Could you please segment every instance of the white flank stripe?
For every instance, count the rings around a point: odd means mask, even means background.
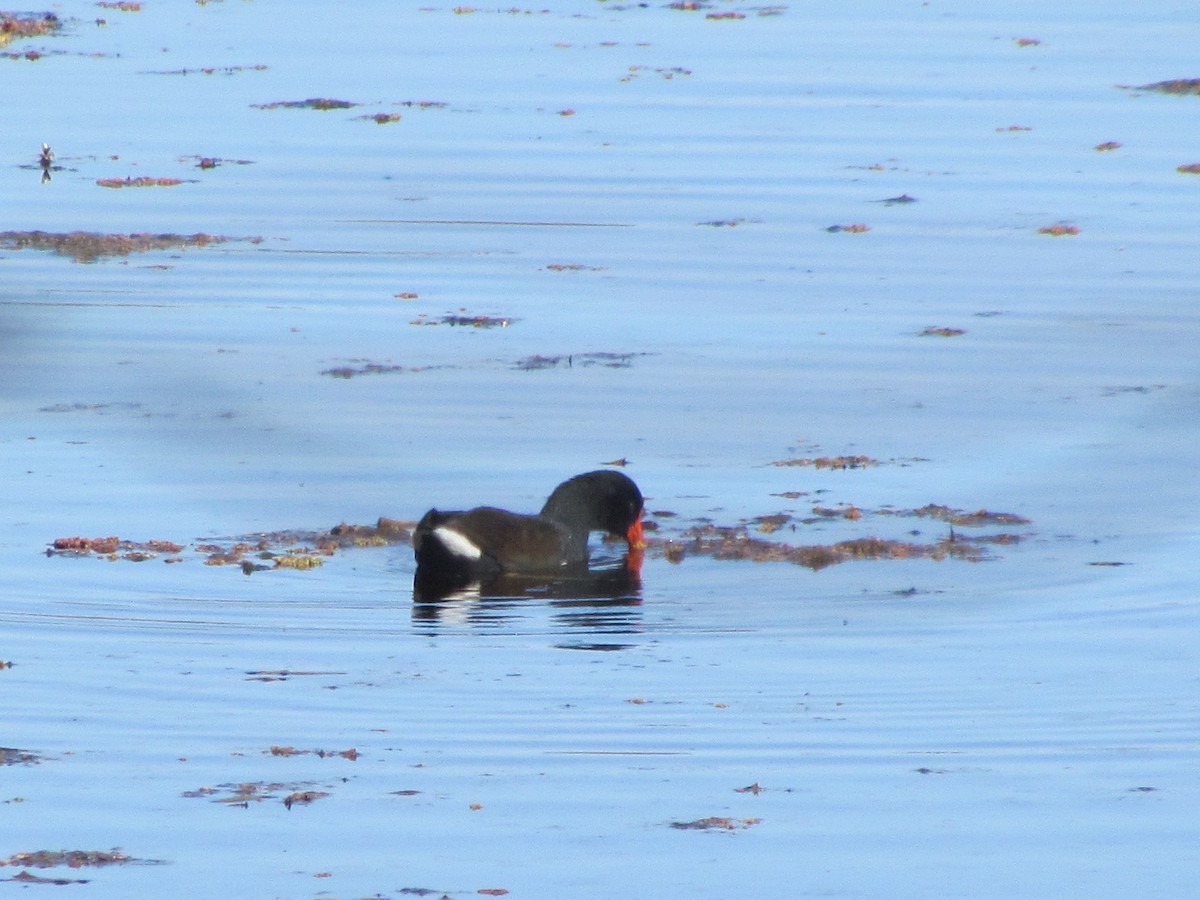
[[[444,525],[434,528],[433,533],[451,554],[468,559],[479,559],[482,555],[480,548],[463,535]]]

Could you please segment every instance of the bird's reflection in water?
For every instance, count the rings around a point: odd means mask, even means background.
[[[529,601],[543,601],[550,610],[555,630],[577,635],[635,634],[641,631],[641,580],[639,571],[623,559],[619,563],[600,567],[579,566],[549,575],[502,574],[490,579],[463,584],[422,578],[420,574],[414,579],[412,616],[415,623],[423,626],[422,631],[433,633],[442,628],[467,626],[489,630],[502,629],[513,621],[529,618]],[[603,650],[620,649],[627,645],[594,641],[558,645],[566,648]]]

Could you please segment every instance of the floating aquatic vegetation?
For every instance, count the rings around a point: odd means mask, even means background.
[[[756,782],[755,782],[750,785],[732,789],[738,793],[749,793],[756,796],[766,791],[768,789],[763,787]]]
[[[381,518],[374,526],[339,525],[327,532],[278,531],[241,538],[200,542],[188,547],[177,542],[157,540],[142,542],[129,541],[113,536],[95,538],[69,537],[55,539],[45,551],[47,556],[82,557],[139,562],[161,558],[167,564],[177,564],[199,556],[207,566],[238,566],[245,574],[278,569],[305,570],[317,568],[340,549],[358,546],[381,546],[409,542],[414,523]]]
[[[933,503],[917,509],[896,509],[888,507],[873,511],[865,511],[852,504],[832,507],[818,506],[812,507],[812,518],[797,520],[789,513],[761,515],[729,527],[702,520],[670,538],[648,538],[649,550],[676,564],[691,556],[704,556],[720,560],[745,560],[757,562],[790,562],[816,571],[836,564],[858,560],[953,559],[975,562],[989,558],[987,546],[1019,543],[1023,536],[1010,532],[965,536],[955,532],[953,527],[976,528],[985,526],[1014,527],[1029,525],[1029,520],[1018,515],[981,510],[966,512]],[[786,527],[796,532],[797,526],[835,518],[856,521],[868,516],[935,518],[952,526],[946,537],[926,543],[869,536],[820,545],[797,545],[754,536],[751,532],[773,534]],[[646,522],[646,532],[658,532],[657,524]]]
[[[288,792],[281,800],[289,810],[294,804],[310,804],[316,800],[330,796],[329,792],[311,789],[308,782],[289,783],[261,782],[227,783],[211,787],[203,787],[181,794],[186,798],[211,798],[212,802],[247,807],[252,802],[258,803],[272,799],[278,799],[281,793]]]
[[[196,160],[196,167],[204,170],[213,169],[223,165],[252,165],[255,161],[242,159],[232,159],[217,157],[210,157],[197,154],[180,157],[178,161],[183,162],[190,160]]]
[[[330,796],[328,792],[308,790],[303,791],[296,791],[283,798],[283,802],[286,808],[290,810],[294,804],[310,804],[320,799]]]
[[[863,223],[854,223],[850,224],[837,224],[829,226],[824,230],[830,233],[851,233],[856,234],[870,232],[870,226]]]
[[[371,526],[341,523],[329,530],[327,541],[334,541],[338,547],[344,548],[353,547],[384,546],[409,543],[416,523],[412,521],[398,520],[380,516],[375,525]]]
[[[235,241],[261,242],[261,238],[238,238],[200,233],[189,235],[140,233],[122,234],[106,234],[78,231],[66,233],[55,233],[39,231],[0,231],[0,248],[12,250],[30,249],[47,250],[56,254],[73,258],[76,262],[91,263],[105,257],[129,255],[135,253],[169,249],[183,249]]]
[[[0,747],[0,766],[17,765],[35,765],[43,761],[43,758],[34,753],[14,748]],[[0,669],[11,667],[11,663],[0,661]]]
[[[677,77],[684,77],[692,75],[692,71],[686,68],[677,66],[671,67],[656,67],[645,65],[630,65],[625,73],[618,81],[629,82],[645,74],[657,75],[665,80],[671,80]]]
[[[328,751],[320,749],[308,750],[303,750],[290,746],[273,745],[267,750],[263,751],[264,754],[279,757],[287,757],[307,755],[314,755],[322,759],[327,758],[338,757],[352,761],[357,761],[359,754],[355,748],[339,751]]]
[[[1059,223],[1051,226],[1045,226],[1038,229],[1037,233],[1056,237],[1063,236],[1074,236],[1080,234],[1080,229],[1076,226],[1064,223]]]
[[[320,374],[336,378],[347,379],[362,375],[373,374],[390,374],[411,371],[420,371],[420,368],[407,367],[400,365],[369,362],[365,362],[356,366],[346,365],[324,370]]]
[[[259,64],[246,66],[240,65],[215,67],[186,68],[171,70],[161,70],[147,71],[140,74],[161,75],[186,75],[195,74],[212,75],[216,74],[233,75],[248,71],[265,71],[269,69],[268,65]]]
[[[740,819],[722,816],[714,816],[691,821],[671,821],[670,827],[682,830],[715,830],[732,831],[745,829],[761,823],[762,819],[753,817]]]
[[[493,316],[478,314],[472,314],[464,311],[454,314],[448,314],[438,317],[430,317],[425,314],[420,314],[417,319],[411,321],[410,324],[420,326],[434,326],[438,325],[465,326],[478,329],[498,328],[505,328],[517,321],[515,318],[504,316]]]
[[[48,868],[62,866],[73,868],[92,866],[96,867],[145,861],[136,859],[126,854],[117,847],[109,851],[98,851],[64,850],[52,851],[46,850],[17,853],[6,859],[0,859],[0,866],[9,866],[33,868]]]
[[[818,571],[833,565],[856,560],[884,560],[915,559],[980,561],[988,556],[978,541],[959,540],[953,536],[928,544],[871,537],[853,539],[826,545],[793,545],[751,537],[745,525],[728,527],[712,525],[700,525],[686,530],[678,541],[648,542],[670,562],[677,563],[690,556],[705,556],[720,560],[738,560],[758,562],[787,562]]]
[[[158,540],[139,542],[123,540],[115,536],[94,538],[76,537],[56,538],[46,552],[48,556],[95,556],[139,562],[157,558],[163,554],[176,555],[183,551],[184,546],[170,541]]]
[[[23,884],[48,884],[62,886],[73,884],[87,884],[90,879],[80,879],[57,877],[48,877],[38,876],[26,869],[11,878],[1,879],[0,880]]]
[[[589,353],[547,356],[536,354],[514,362],[514,368],[527,371],[558,368],[572,368],[577,365],[582,367],[599,366],[610,368],[630,368],[634,359],[649,354],[639,353],[593,352]]]
[[[966,527],[978,527],[988,525],[1022,526],[1032,524],[1029,519],[1015,514],[995,512],[982,509],[971,512],[965,512],[942,505],[929,504],[924,507],[891,514],[939,519],[954,525]]]
[[[275,109],[309,109],[324,111],[353,108],[362,104],[356,102],[326,98],[310,98],[302,101],[279,101],[263,104],[251,104],[252,108],[268,110]]]
[[[1185,79],[1176,79],[1163,81],[1134,87],[1129,89],[1160,92],[1168,94],[1185,95],[1200,95],[1200,78],[1189,78]],[[1122,86],[1127,88],[1130,86]]]
[[[293,677],[316,676],[343,676],[348,673],[342,671],[292,670],[255,670],[247,672],[245,681],[276,682],[286,681]]]
[[[27,15],[23,16],[8,12],[1,12],[0,17],[0,47],[5,46],[15,40],[43,36],[55,33],[61,29],[62,23],[54,13],[48,12],[40,16]]]
[[[808,457],[774,461],[770,465],[777,467],[811,467],[819,469],[854,469],[880,465],[879,461],[868,456],[862,455],[854,455],[852,456],[822,457]]]
[[[109,188],[140,187],[164,187],[177,186],[184,183],[182,179],[155,177],[127,177],[125,178],[107,178],[95,180],[98,186]]]

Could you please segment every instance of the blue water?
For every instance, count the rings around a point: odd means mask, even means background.
[[[1194,209],[1197,99],[1118,88],[1193,76],[1195,26],[1173,6],[835,3],[697,10],[578,1],[522,11],[372,4],[305,12],[262,0],[117,10],[64,3],[64,34],[3,47],[43,58],[0,60],[7,103],[0,231],[195,232],[259,239],[81,263],[36,250],[0,250],[0,455],[5,487],[0,524],[0,692],[7,712],[0,742],[41,760],[0,768],[0,859],[38,850],[112,850],[164,864],[33,870],[43,877],[85,878],[91,896],[400,897],[506,889],[510,896],[1188,897],[1197,867],[1197,413]],[[430,610],[411,603],[412,553],[402,546],[342,551],[314,570],[255,573],[203,566],[200,539],[398,517],[482,502],[532,511],[562,478],[624,456],[667,540],[700,518],[726,525],[780,511],[796,518],[770,539],[810,545],[868,536],[927,543],[946,537],[946,523],[893,514],[931,504],[1018,514],[1030,520],[983,562],[879,559],[824,568],[651,554],[631,596],[466,598]],[[55,537],[109,535],[184,543],[180,564],[44,556]],[[770,465],[791,458],[864,454],[881,465],[843,471]],[[504,329],[420,324],[454,313],[511,318]],[[349,111],[256,108],[316,96],[360,103]],[[103,189],[97,178],[187,178],[177,187]],[[371,363],[402,370],[340,379],[321,373]],[[812,508],[852,505],[863,519],[814,518]],[[46,184],[35,161],[45,141],[60,165]],[[576,365],[523,369],[533,356],[575,356]],[[623,367],[582,364],[588,354],[631,354]],[[286,808],[283,798],[308,789],[328,795]],[[1074,237],[1037,234],[1060,222],[1080,229]],[[959,337],[921,336],[927,327],[964,329]],[[671,826],[723,818],[733,829]],[[249,783],[262,799],[229,803]],[[272,746],[335,754],[272,755]],[[359,116],[400,113],[384,126]]]

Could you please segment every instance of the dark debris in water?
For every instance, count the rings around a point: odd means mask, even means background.
[[[607,267],[599,266],[593,266],[577,263],[554,263],[544,266],[545,270],[556,272],[575,272],[582,271],[595,272],[604,271]]]
[[[1128,89],[1163,93],[1177,95],[1200,95],[1200,78],[1185,78],[1168,80],[1134,87],[1122,86]]]
[[[601,351],[571,354],[536,354],[512,361],[488,360],[487,365],[501,364],[522,371],[600,367],[618,369],[631,368],[636,358],[651,354]],[[366,359],[348,359],[340,364],[321,371],[320,375],[347,380],[361,376],[411,374],[457,367],[449,364],[408,366],[388,361],[377,361]],[[431,321],[413,324],[440,324]],[[477,325],[474,327],[491,327],[484,325]]]
[[[650,354],[644,353],[591,352],[587,353],[562,355],[532,355],[514,363],[514,368],[527,371],[561,368],[572,368],[577,365],[582,367],[599,366],[610,368],[630,368],[635,359]]]
[[[811,467],[817,469],[827,469],[838,470],[863,468],[880,465],[880,461],[865,455],[850,455],[846,456],[826,457],[804,457],[773,461],[769,465],[777,467]]]
[[[421,314],[409,323],[418,326],[435,326],[439,325],[462,326],[478,329],[505,328],[517,321],[514,317],[496,316],[469,313],[463,309],[456,313],[446,314],[439,317],[430,317],[425,314]]]
[[[760,818],[737,818],[722,816],[713,816],[690,821],[671,821],[670,827],[681,830],[707,830],[730,831],[743,830],[762,823]]]
[[[17,853],[6,859],[0,859],[0,867],[6,866],[30,868],[50,868],[64,866],[71,868],[94,867],[135,863],[160,862],[156,860],[140,860],[128,855],[118,848],[107,851],[60,850],[54,851],[45,850]]]
[[[643,74],[650,74],[657,75],[665,80],[671,80],[677,77],[684,77],[692,75],[692,71],[683,67],[658,67],[636,64],[629,66],[619,81],[623,83],[627,83],[639,77]]]
[[[894,515],[908,515],[925,518],[932,518],[947,522],[952,525],[967,527],[998,526],[1022,526],[1031,524],[1029,519],[1015,514],[995,512],[984,509],[968,512],[959,511],[940,504],[927,504],[926,506],[906,511],[898,511],[886,513]]]
[[[119,403],[93,403],[75,402],[73,403],[58,403],[38,408],[38,412],[47,413],[63,413],[94,412],[104,416],[113,410],[131,412],[136,412],[142,409],[142,404],[133,402]]]
[[[299,804],[308,805],[320,799],[330,796],[328,792],[308,790],[302,791],[295,791],[283,798],[283,802],[286,808],[290,810],[294,804]]]
[[[246,673],[246,680],[269,683],[286,681],[294,677],[339,676],[344,676],[348,674],[343,671],[313,670],[294,670],[284,669],[282,670],[254,670]]]
[[[347,379],[365,375],[412,373],[438,368],[446,368],[442,366],[405,366],[397,364],[373,362],[366,360],[350,360],[346,364],[323,370],[320,374],[334,378]]]
[[[186,75],[199,74],[212,76],[216,74],[227,75],[233,75],[249,71],[267,71],[270,67],[261,63],[255,65],[239,65],[174,69],[176,70],[157,70],[147,71],[139,74],[162,75]]]
[[[186,182],[181,179],[166,177],[156,177],[143,176],[139,177],[111,178],[96,179],[96,185],[112,189],[118,189],[128,187],[169,187],[178,186]],[[195,183],[194,180],[188,183]]]
[[[753,784],[733,789],[737,793],[749,793],[756,796],[768,790],[756,782],[752,783]]]
[[[251,802],[260,803],[267,800],[280,799],[288,809],[297,804],[306,805],[329,796],[330,792],[312,789],[310,782],[258,782],[228,783],[200,788],[182,793],[184,798],[205,798],[217,803],[248,808]]]
[[[328,98],[310,98],[305,100],[295,101],[278,101],[262,104],[251,104],[252,108],[268,110],[275,109],[309,109],[321,111],[348,109],[361,105],[355,102]]]
[[[33,249],[46,250],[82,263],[91,263],[106,257],[127,256],[134,253],[171,249],[183,249],[235,241],[261,242],[261,238],[238,238],[200,233],[190,235],[141,233],[121,234],[105,234],[79,231],[64,233],[36,231],[0,231],[0,248],[11,250]]]
[[[58,877],[48,877],[36,875],[28,870],[24,870],[11,878],[4,878],[0,880],[23,884],[48,884],[62,886],[73,884],[88,884],[91,879],[82,879]]]
[[[359,754],[355,748],[339,751],[329,751],[320,749],[304,750],[289,746],[273,745],[263,753],[278,757],[289,757],[307,755],[314,755],[321,759],[338,757],[352,761],[357,761]]]
[[[189,156],[180,157],[180,161],[195,160],[196,167],[203,170],[209,170],[225,165],[237,165],[241,166],[254,164],[254,160],[240,159],[233,159],[218,157],[205,156],[198,154],[194,154]]]
[[[35,765],[43,761],[43,758],[32,752],[14,748],[0,747],[0,766],[15,765]],[[0,662],[0,669],[10,667],[11,663]]]

